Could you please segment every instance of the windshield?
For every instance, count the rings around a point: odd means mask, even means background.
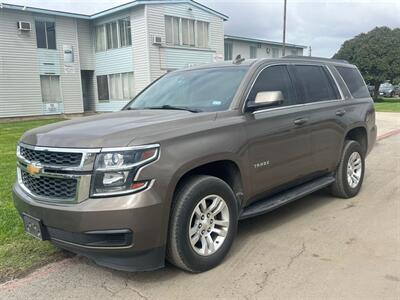
[[[239,67],[227,67],[180,71],[167,74],[149,87],[124,108],[126,109],[185,109],[193,112],[212,111],[220,111],[228,109],[239,86],[248,68],[243,66]]]

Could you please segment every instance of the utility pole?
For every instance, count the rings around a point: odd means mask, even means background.
[[[282,52],[282,56],[285,56],[286,40],[286,16],[287,4],[287,0],[284,0],[284,12],[283,29],[283,35]]]
[[[312,56],[312,48],[310,44],[309,49],[309,56]]]

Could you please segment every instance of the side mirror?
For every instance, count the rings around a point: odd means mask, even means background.
[[[262,91],[257,93],[254,101],[248,101],[247,105],[247,109],[251,111],[255,111],[262,108],[278,105],[282,104],[284,100],[284,97],[281,91]]]

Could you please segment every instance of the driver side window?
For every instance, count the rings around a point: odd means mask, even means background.
[[[281,92],[283,96],[283,102],[277,106],[285,106],[289,105],[294,104],[294,93],[292,84],[286,65],[278,65],[274,66],[268,67],[261,72],[256,80],[248,97],[248,101],[255,101],[257,93],[262,92],[266,92],[271,91]]]

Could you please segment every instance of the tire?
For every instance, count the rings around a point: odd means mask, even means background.
[[[167,254],[167,260],[174,265],[184,270],[195,273],[206,271],[215,267],[220,264],[230,249],[237,231],[238,215],[238,208],[236,198],[232,190],[227,183],[220,179],[212,176],[197,175],[190,178],[180,185],[174,199],[171,215],[168,237]],[[203,214],[204,208],[201,203],[206,203],[207,208],[213,208],[212,205],[218,203],[218,207],[214,207],[213,212],[218,212],[217,214]],[[210,246],[203,249],[203,242],[207,240],[206,246],[209,240],[208,235],[214,241],[213,245],[214,249]],[[199,241],[192,246],[191,241],[195,241],[198,236]],[[221,204],[221,198],[226,205]],[[223,207],[222,212],[217,211]],[[216,233],[217,231],[222,235],[220,236]],[[225,227],[218,224],[225,224]],[[205,219],[201,219],[204,215]],[[228,224],[225,223],[229,220]]]
[[[337,197],[344,198],[351,198],[357,195],[361,188],[363,181],[365,169],[365,153],[359,143],[355,141],[351,140],[347,140],[344,146],[341,159],[335,175],[336,180],[331,186],[331,194]],[[358,175],[359,179],[355,185],[355,181],[349,182],[348,174],[348,170],[349,160],[352,159],[352,161],[355,157],[360,159],[361,169]],[[357,163],[354,169],[354,171],[357,167]]]

